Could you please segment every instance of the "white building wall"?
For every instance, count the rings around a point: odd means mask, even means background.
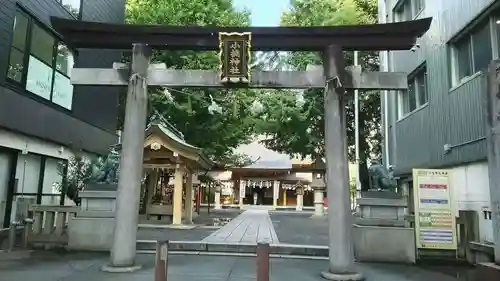
[[[451,168],[451,183],[457,211],[459,210],[476,211],[479,219],[480,237],[480,241],[485,242],[483,241],[493,242],[492,220],[488,218],[485,219],[483,211],[485,209],[490,209],[490,194],[489,189],[488,166],[487,162],[480,162],[466,165],[458,166]]]
[[[61,145],[10,131],[5,130],[0,128],[0,147],[4,147],[19,150],[26,154],[19,155],[16,170],[17,188],[17,192],[32,193],[37,193],[40,168],[40,155],[44,155],[61,159],[68,159],[74,155],[70,149]],[[7,187],[9,171],[9,158],[5,154],[0,154],[0,228],[3,223],[4,217],[5,207],[7,199]],[[57,171],[58,161],[54,159],[47,159],[45,170],[43,189],[43,193],[47,194],[54,193],[58,193],[58,191],[53,189],[54,183],[60,182],[62,178]],[[43,204],[59,204],[59,197],[55,197],[51,199],[45,196]],[[70,200],[65,200],[69,205],[74,203]],[[12,214],[14,216],[14,208]]]
[[[5,130],[0,128],[0,147],[6,147],[16,149],[21,151],[25,150],[30,153],[35,153],[63,159],[68,159],[74,155],[71,150],[66,147],[53,143],[24,135]]]

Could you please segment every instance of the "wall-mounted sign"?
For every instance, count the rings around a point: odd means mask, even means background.
[[[227,33],[221,32],[219,35],[219,48],[221,79],[222,83],[249,83],[251,78],[250,62],[251,58],[251,32],[237,33]]]
[[[429,249],[452,250],[456,250],[457,248],[455,208],[450,187],[450,176],[448,170],[413,169],[413,182],[415,213],[415,220],[416,242],[418,248]]]
[[[26,89],[32,93],[49,100],[51,95],[53,74],[53,69],[49,66],[32,56],[30,56],[29,60],[26,85]]]

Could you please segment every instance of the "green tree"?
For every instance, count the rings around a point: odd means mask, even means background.
[[[151,110],[158,112],[183,133],[187,142],[202,148],[205,153],[217,161],[231,161],[242,158],[233,156],[233,149],[239,145],[248,142],[253,134],[255,125],[253,114],[245,109],[249,107],[255,98],[257,93],[247,89],[168,89],[158,88],[149,90]],[[129,24],[156,24],[178,26],[205,26],[209,25],[224,26],[249,26],[249,11],[236,11],[233,7],[231,0],[128,0],[126,8],[127,13],[126,19]],[[216,52],[184,51],[157,51],[153,52],[152,63],[162,62],[166,64],[168,68],[181,69],[208,69],[215,70],[219,65],[219,59]]]
[[[323,89],[309,89],[301,93],[278,93],[267,98],[264,116],[267,122],[261,122],[258,128],[269,138],[263,142],[270,149],[304,157],[309,156],[324,155],[324,120]],[[377,0],[291,0],[291,9],[282,15],[281,22],[282,26],[328,26],[366,24],[376,22],[377,14]],[[360,159],[360,179],[363,187],[368,188],[368,173],[366,164],[369,157],[377,157],[380,153],[380,96],[377,91],[370,92],[360,92],[359,115]],[[308,64],[321,64],[321,57],[319,53],[305,52],[294,52],[285,57],[289,66],[296,70],[305,70]],[[351,96],[346,105],[347,131],[350,161],[355,161],[354,144],[354,101],[352,93],[347,93]],[[359,61],[364,69],[373,70],[378,70],[378,58],[375,52],[359,52]],[[346,65],[353,65],[353,52],[345,52]]]

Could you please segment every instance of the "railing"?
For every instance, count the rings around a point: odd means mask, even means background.
[[[68,242],[68,236],[66,230],[68,221],[80,211],[80,207],[72,206],[46,205],[32,205],[29,207],[29,211],[33,216],[33,223],[30,229],[28,229],[28,244],[35,246],[54,247],[61,246],[66,246]]]

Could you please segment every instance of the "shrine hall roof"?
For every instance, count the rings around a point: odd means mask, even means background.
[[[162,118],[154,115],[152,119],[146,128],[146,137],[154,133],[160,134],[171,140],[184,149],[189,151],[199,156],[199,162],[203,168],[210,169],[214,164],[207,156],[203,154],[201,148],[194,146],[190,144],[185,141],[183,135],[171,124]]]
[[[143,43],[157,49],[213,50],[219,50],[218,32],[252,32],[252,50],[301,51],[308,51],[321,50],[330,45],[340,45],[346,50],[407,50],[414,46],[417,38],[422,36],[429,28],[433,18],[427,18],[411,21],[383,24],[316,27],[244,27],[186,26],[145,25],[117,24],[71,20],[55,17],[51,17],[52,27],[62,36],[65,43],[74,48],[129,49],[136,43]]]
[[[250,165],[240,168],[241,169],[261,169],[280,170],[288,170],[292,168],[292,164],[291,160],[287,159],[280,159],[278,160],[260,160],[255,162]]]

